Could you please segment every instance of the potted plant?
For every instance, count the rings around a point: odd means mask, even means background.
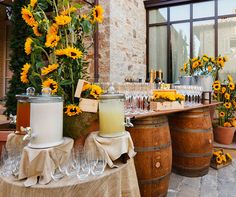
[[[64,129],[68,128],[65,124],[71,124],[79,121],[80,125],[84,125],[84,131],[90,124],[90,120],[92,121],[97,118],[90,117],[90,115],[85,115],[85,121],[83,121],[83,113],[79,106],[80,99],[75,97],[76,86],[77,86],[79,79],[87,79],[88,73],[88,49],[91,45],[90,40],[96,27],[96,23],[101,23],[103,20],[103,9],[100,5],[94,6],[90,9],[83,9],[81,4],[75,3],[73,5],[68,1],[55,2],[57,0],[41,1],[31,0],[27,6],[22,8],[22,17],[27,24],[32,28],[34,35],[27,38],[25,42],[25,54],[30,57],[30,61],[26,62],[22,67],[21,78],[22,83],[27,84],[31,82],[35,88],[37,93],[40,93],[42,87],[51,88],[53,94],[61,96],[64,98]],[[66,135],[74,138],[80,136],[80,131],[70,133],[72,134],[66,133]],[[53,7],[53,11],[49,13],[45,13],[49,6]],[[65,116],[68,117],[65,122]],[[77,117],[76,119],[71,117]]]
[[[215,141],[220,143],[223,144],[231,144],[233,139],[234,134],[236,125],[236,119],[234,116],[234,114],[236,106],[235,98],[236,94],[235,85],[233,79],[230,75],[228,75],[228,79],[223,81],[224,82],[216,81],[213,83],[213,87],[214,91],[213,98],[219,102],[223,102],[222,103],[221,105],[217,107],[218,114],[218,118],[216,123],[214,125],[214,137]]]
[[[205,53],[202,57],[198,56],[188,60],[188,62],[183,65],[183,69],[182,67],[181,70],[183,76],[181,77],[180,78],[180,82],[184,83],[183,79],[187,78],[185,76],[190,77],[191,84],[183,84],[186,85],[198,85],[202,87],[203,87],[203,91],[212,91],[211,86],[211,85],[215,79],[217,74],[219,70],[223,69],[224,65],[228,58],[225,56],[219,56],[215,58],[207,56]]]

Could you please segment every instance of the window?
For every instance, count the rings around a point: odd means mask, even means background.
[[[236,59],[236,0],[207,0],[197,2],[193,0],[177,0],[172,2],[165,0],[158,2],[149,0],[151,1],[145,1],[145,6],[148,13],[147,34],[148,39],[147,44],[148,49],[147,58],[147,78],[149,70],[152,69],[159,70],[160,69],[164,71],[164,80],[168,82],[176,82],[180,74],[179,70],[188,59],[197,56],[201,56],[206,53],[210,56],[226,55],[230,58],[226,65],[224,71],[219,73],[219,77],[223,78],[230,73],[236,78],[236,67],[233,66]]]

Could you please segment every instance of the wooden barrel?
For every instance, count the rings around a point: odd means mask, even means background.
[[[169,122],[171,134],[173,153],[173,171],[181,175],[192,177],[202,176],[208,173],[212,152],[213,144],[212,146],[213,138],[213,132],[211,119],[209,111],[209,108],[203,108],[199,109],[196,109],[189,111],[178,113],[173,114],[169,116]]]
[[[130,133],[132,137],[137,154],[134,159],[136,170],[140,188],[141,196],[146,197],[158,197],[164,196],[167,194],[172,163],[172,153],[170,133],[169,129],[168,120],[166,116],[153,116],[140,119],[133,120],[134,128],[126,128]]]

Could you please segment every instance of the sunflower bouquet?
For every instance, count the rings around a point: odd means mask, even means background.
[[[235,84],[233,79],[231,75],[228,75],[228,78],[222,82],[218,81],[218,80],[213,83],[213,89],[214,91],[213,98],[219,102],[223,102],[223,104],[217,108],[218,114],[218,124],[219,126],[228,127],[235,127],[236,125],[236,118],[234,118],[234,114],[236,107],[236,99],[235,101],[236,93]]]
[[[184,75],[192,76],[195,75],[212,75],[215,79],[216,73],[220,70],[224,68],[225,62],[229,59],[225,56],[219,56],[215,58],[207,56],[205,53],[202,57],[198,56],[188,60],[188,62],[184,64],[180,71]]]
[[[30,2],[27,6],[22,8],[22,17],[26,23],[30,26],[34,35],[27,38],[25,42],[25,51],[26,55],[30,56],[31,61],[24,64],[22,68],[21,77],[21,82],[34,86],[37,93],[40,93],[41,89],[47,87],[51,88],[52,94],[56,94],[64,97],[66,107],[65,108],[65,113],[70,116],[77,115],[82,111],[78,108],[79,99],[74,98],[75,90],[79,79],[88,79],[88,49],[91,45],[88,41],[90,40],[95,29],[96,23],[101,23],[103,20],[103,9],[100,5],[94,6],[85,13],[85,9],[83,9],[81,4],[70,4],[69,1],[43,0],[30,0]],[[52,12],[46,12],[49,7],[53,7]]]
[[[163,92],[153,91],[153,95],[152,100],[158,102],[172,101],[176,101],[180,102],[185,100],[185,96],[181,94],[174,92]]]

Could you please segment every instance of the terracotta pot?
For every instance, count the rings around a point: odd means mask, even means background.
[[[213,133],[214,131],[214,140],[219,143],[227,145],[231,144],[233,140],[234,133],[236,128],[234,127],[223,127],[219,126],[215,128],[214,127]]]

